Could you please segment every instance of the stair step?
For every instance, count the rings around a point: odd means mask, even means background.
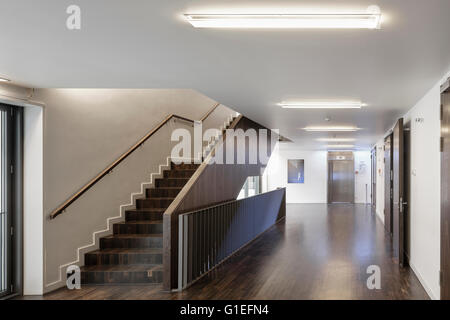
[[[107,284],[150,283],[162,283],[162,265],[146,264],[137,264],[135,265],[102,265],[86,266],[81,268],[81,280],[82,284]]]
[[[189,180],[189,178],[159,178],[155,179],[155,184],[156,188],[165,187],[183,187]]]
[[[196,169],[179,169],[177,170],[166,170],[163,172],[164,178],[190,178],[196,171]]]
[[[100,249],[125,248],[162,248],[163,244],[163,233],[159,234],[117,234],[104,237],[100,238]]]
[[[199,166],[199,164],[190,163],[186,163],[176,164],[172,162],[171,165],[171,169],[176,170],[196,170]]]
[[[164,208],[152,208],[150,209],[145,209],[127,210],[125,213],[125,220],[126,222],[133,221],[150,221],[161,220],[163,219],[163,215],[166,209]]]
[[[147,198],[145,199],[137,199],[136,202],[136,208],[138,209],[151,208],[166,208],[173,202],[174,198]]]
[[[125,249],[107,249],[97,250],[92,252],[86,253],[85,258],[85,265],[120,265],[143,264],[162,264],[162,248],[151,248],[139,249],[137,248]]]
[[[158,234],[163,233],[163,220],[156,220],[154,221],[137,221],[117,223],[113,224],[113,230],[114,234]]]
[[[161,197],[170,197],[175,198],[182,189],[181,187],[160,187],[162,188],[157,188],[147,189],[146,192],[146,196],[147,198],[156,197],[156,198]]]

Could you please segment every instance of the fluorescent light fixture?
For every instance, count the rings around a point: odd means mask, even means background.
[[[354,148],[354,145],[328,145],[327,148],[330,149],[335,149],[350,148]]]
[[[319,138],[321,139],[317,139],[317,141],[324,142],[353,142],[357,139],[349,138]]]
[[[0,82],[9,82],[12,81],[6,78],[0,77]]]
[[[303,130],[311,132],[354,132],[360,130],[360,128],[352,127],[307,127],[303,128]]]
[[[360,109],[367,105],[360,102],[299,102],[287,103],[283,102],[279,104],[282,108],[291,109]]]
[[[379,29],[381,26],[381,13],[378,7],[372,6],[365,12],[341,13],[319,13],[281,14],[184,14],[185,18],[196,28],[259,28],[266,29],[270,28],[277,29]]]

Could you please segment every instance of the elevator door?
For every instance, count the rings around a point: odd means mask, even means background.
[[[349,160],[334,160],[330,162],[330,185],[331,189],[330,200],[331,203],[354,203],[354,162]]]

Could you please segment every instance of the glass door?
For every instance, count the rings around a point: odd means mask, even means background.
[[[12,107],[0,104],[0,251],[0,297],[11,294],[13,289],[12,282],[12,238],[13,234],[12,221],[12,184],[12,141],[13,111]]]

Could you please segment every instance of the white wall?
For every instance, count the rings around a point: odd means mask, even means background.
[[[43,239],[43,137],[43,108],[39,107],[24,107],[24,202],[23,223],[24,233],[23,246],[24,250],[23,255],[24,261],[23,263],[24,295],[39,295],[43,293],[44,282]]]
[[[365,204],[370,202],[371,173],[371,166],[370,151],[354,151],[355,176],[355,203]]]
[[[263,191],[267,184],[267,190],[273,190],[279,187],[286,187],[287,193],[286,199],[287,203],[327,203],[327,184],[328,180],[327,151],[313,151],[303,150],[297,145],[290,143],[278,144],[272,155],[263,178]],[[359,171],[355,178],[355,203],[366,203],[366,184],[367,186],[367,200],[370,204],[370,186],[371,180],[370,163],[370,151],[354,151],[355,163],[355,171]],[[290,159],[305,159],[305,184],[287,184],[287,161]]]
[[[411,171],[406,173],[410,175],[410,192],[408,225],[409,223],[409,249],[410,265],[431,298],[440,299],[439,273],[440,267],[440,149],[440,85],[450,76],[450,72],[431,88],[403,118],[406,125],[410,127],[410,145]],[[384,202],[384,194],[377,193],[377,205]],[[416,119],[423,119],[423,122],[416,122]]]
[[[287,203],[327,203],[327,151],[309,151],[301,150],[295,144],[287,143],[282,143],[277,145],[274,151],[267,167],[266,172],[268,179],[268,189],[272,190],[278,187],[286,187],[286,199]],[[305,159],[305,184],[287,184],[287,159]]]
[[[409,209],[410,247],[410,264],[418,277],[431,297],[436,299],[440,298],[439,274],[440,266],[440,84],[449,77],[447,75],[433,87],[404,117],[406,123],[410,124],[411,167],[410,178],[410,205]],[[415,122],[416,118],[424,118],[423,124]]]

